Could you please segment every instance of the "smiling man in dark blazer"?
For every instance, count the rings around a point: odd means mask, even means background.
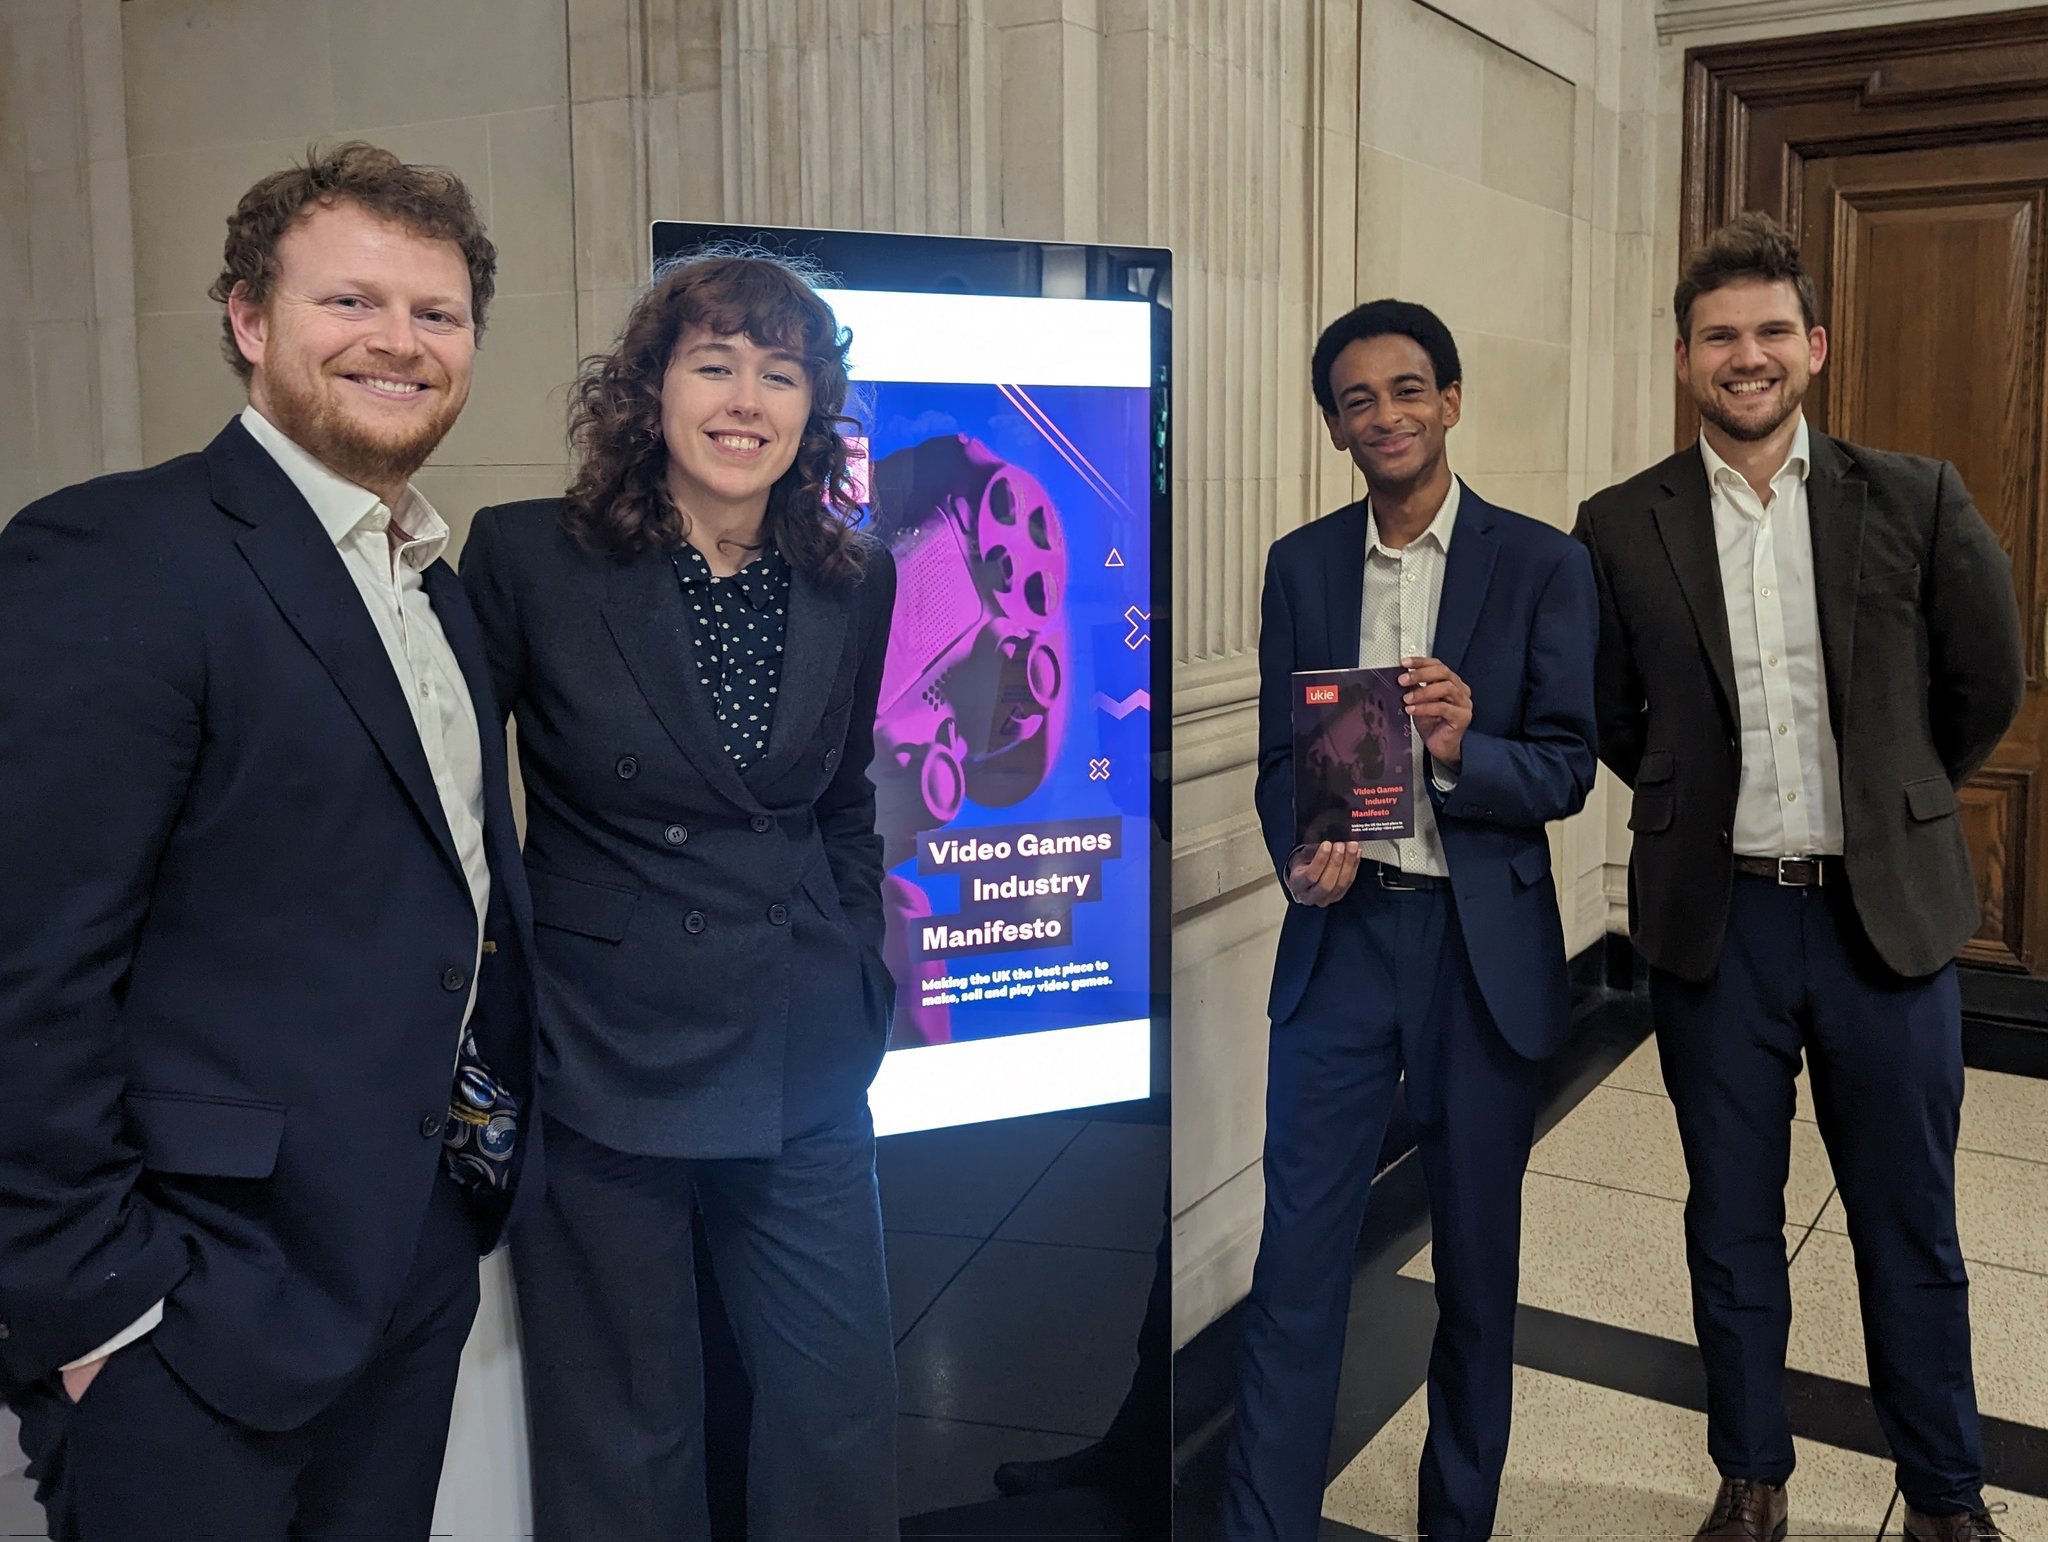
[[[466,191],[453,177],[358,143],[258,182],[232,216],[217,297],[250,406],[201,453],[65,490],[27,507],[0,534],[0,1145],[0,1376],[59,1542],[355,1536],[423,1538],[430,1527],[460,1355],[478,1302],[477,1258],[505,1224],[511,1194],[538,1183],[537,1151],[520,1129],[533,1053],[525,892],[482,640],[443,549],[448,527],[407,481],[461,411],[496,260]]]
[[[1472,1542],[1490,1536],[1509,1431],[1522,1180],[1533,1136],[1541,1063],[1564,1042],[1570,1014],[1566,961],[1545,825],[1581,809],[1594,777],[1592,678],[1596,607],[1586,558],[1563,532],[1488,504],[1451,474],[1444,443],[1462,408],[1457,348],[1443,322],[1421,306],[1382,299],[1332,323],[1315,348],[1312,384],[1332,440],[1363,472],[1370,496],[1280,538],[1269,553],[1261,624],[1258,812],[1287,899],[1272,984],[1263,1235],[1244,1322],[1224,1529],[1231,1542],[1314,1538],[1324,1489],[1357,1238],[1397,1085],[1404,1079],[1428,1186],[1439,1320],[1428,1378],[1429,1430],[1419,1474],[1419,1526],[1435,1542]],[[1419,779],[1414,839],[1297,848],[1291,723],[1295,671],[1400,664]]]
[[[1999,1535],[1983,1504],[1965,1272],[1955,1230],[1954,1163],[1964,1078],[1954,954],[1978,926],[1978,907],[1955,792],[1988,757],[2018,711],[2024,673],[2009,562],[1949,464],[1850,444],[1810,430],[1799,405],[1828,348],[1795,241],[1766,217],[1749,214],[1717,232],[1691,261],[1676,293],[1678,376],[1703,418],[1700,442],[1585,503],[1578,532],[1594,555],[1602,612],[1598,676],[1602,757],[1635,792],[1630,886],[1633,939],[1648,962],[1660,1054],[1691,1177],[1685,1226],[1696,1329],[1708,1375],[1709,1451],[1724,1480],[1700,1537],[1768,1540],[1785,1535],[1794,1449],[1782,1384],[1791,1312],[1783,1226],[1795,1078],[1803,1055],[1854,1248],[1872,1388],[1916,1542],[1970,1542]]]

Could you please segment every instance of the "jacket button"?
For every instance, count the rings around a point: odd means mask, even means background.
[[[840,751],[838,747],[834,747],[827,750],[823,762],[824,770],[829,773],[836,767],[840,757]]]
[[[701,911],[691,910],[684,919],[684,929],[692,935],[704,932],[706,925],[706,919]]]
[[[439,1135],[444,1127],[444,1116],[438,1113],[430,1113],[421,1119],[419,1129],[422,1137],[431,1139]]]
[[[1730,832],[1724,829],[1720,833],[1720,840],[1723,845],[1730,844]]]
[[[451,966],[442,973],[441,983],[445,991],[455,992],[462,990],[468,983],[468,975],[462,968]]]
[[[767,815],[754,815],[750,821],[750,826],[755,833],[767,833],[773,826],[773,820]]]
[[[679,824],[670,824],[663,832],[663,840],[672,847],[679,847],[688,841],[688,830]]]
[[[630,780],[636,776],[639,768],[635,756],[627,755],[621,757],[616,763],[615,769],[618,777],[624,780]]]
[[[786,924],[788,917],[788,908],[783,904],[777,903],[770,906],[768,912],[768,918],[773,925],[780,926]]]

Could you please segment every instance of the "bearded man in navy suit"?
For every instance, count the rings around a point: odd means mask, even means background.
[[[477,626],[443,552],[450,530],[409,481],[464,406],[496,257],[459,180],[354,143],[259,181],[230,217],[221,278],[226,350],[250,403],[201,453],[63,490],[22,510],[0,535],[0,1083],[0,1392],[20,1416],[30,1471],[59,1542],[427,1536],[461,1353],[479,1298],[477,1259],[539,1183],[532,1100],[531,924],[495,704]]]

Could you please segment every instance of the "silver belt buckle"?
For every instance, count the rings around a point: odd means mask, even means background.
[[[1798,857],[1780,857],[1777,861],[1777,884],[1782,887],[1824,887],[1824,869],[1819,856],[1802,856]],[[1796,865],[1809,868],[1810,876],[1805,884],[1799,883],[1787,876],[1788,870]]]
[[[1408,876],[1401,870],[1385,863],[1376,863],[1376,871],[1379,884],[1383,889],[1395,892],[1414,892],[1420,889],[1421,885],[1408,881]]]

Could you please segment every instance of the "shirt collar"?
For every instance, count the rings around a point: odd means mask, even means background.
[[[1454,474],[1447,494],[1431,522],[1417,540],[1434,542],[1441,553],[1447,555],[1461,501],[1461,482]],[[1376,554],[1398,559],[1401,554],[1399,550],[1383,546],[1379,538],[1377,519],[1368,499],[1368,555]]]
[[[1789,473],[1803,484],[1807,477],[1810,464],[1810,438],[1808,426],[1802,413],[1799,417],[1794,437],[1785,461],[1771,479],[1773,485]],[[1703,432],[1698,441],[1710,487],[1719,487],[1725,476],[1742,480],[1741,475],[1712,448]]]
[[[278,464],[310,506],[332,542],[338,547],[364,526],[383,533],[393,522],[409,538],[399,549],[403,562],[421,571],[442,555],[451,538],[447,523],[413,485],[408,484],[394,511],[373,492],[345,479],[312,456],[250,405],[241,414],[241,423]]]
[[[721,582],[731,585],[749,608],[758,611],[767,610],[786,581],[789,567],[779,551],[772,545],[734,574],[722,579],[711,570],[707,559],[693,546],[685,542],[676,552],[677,573],[685,588]]]

